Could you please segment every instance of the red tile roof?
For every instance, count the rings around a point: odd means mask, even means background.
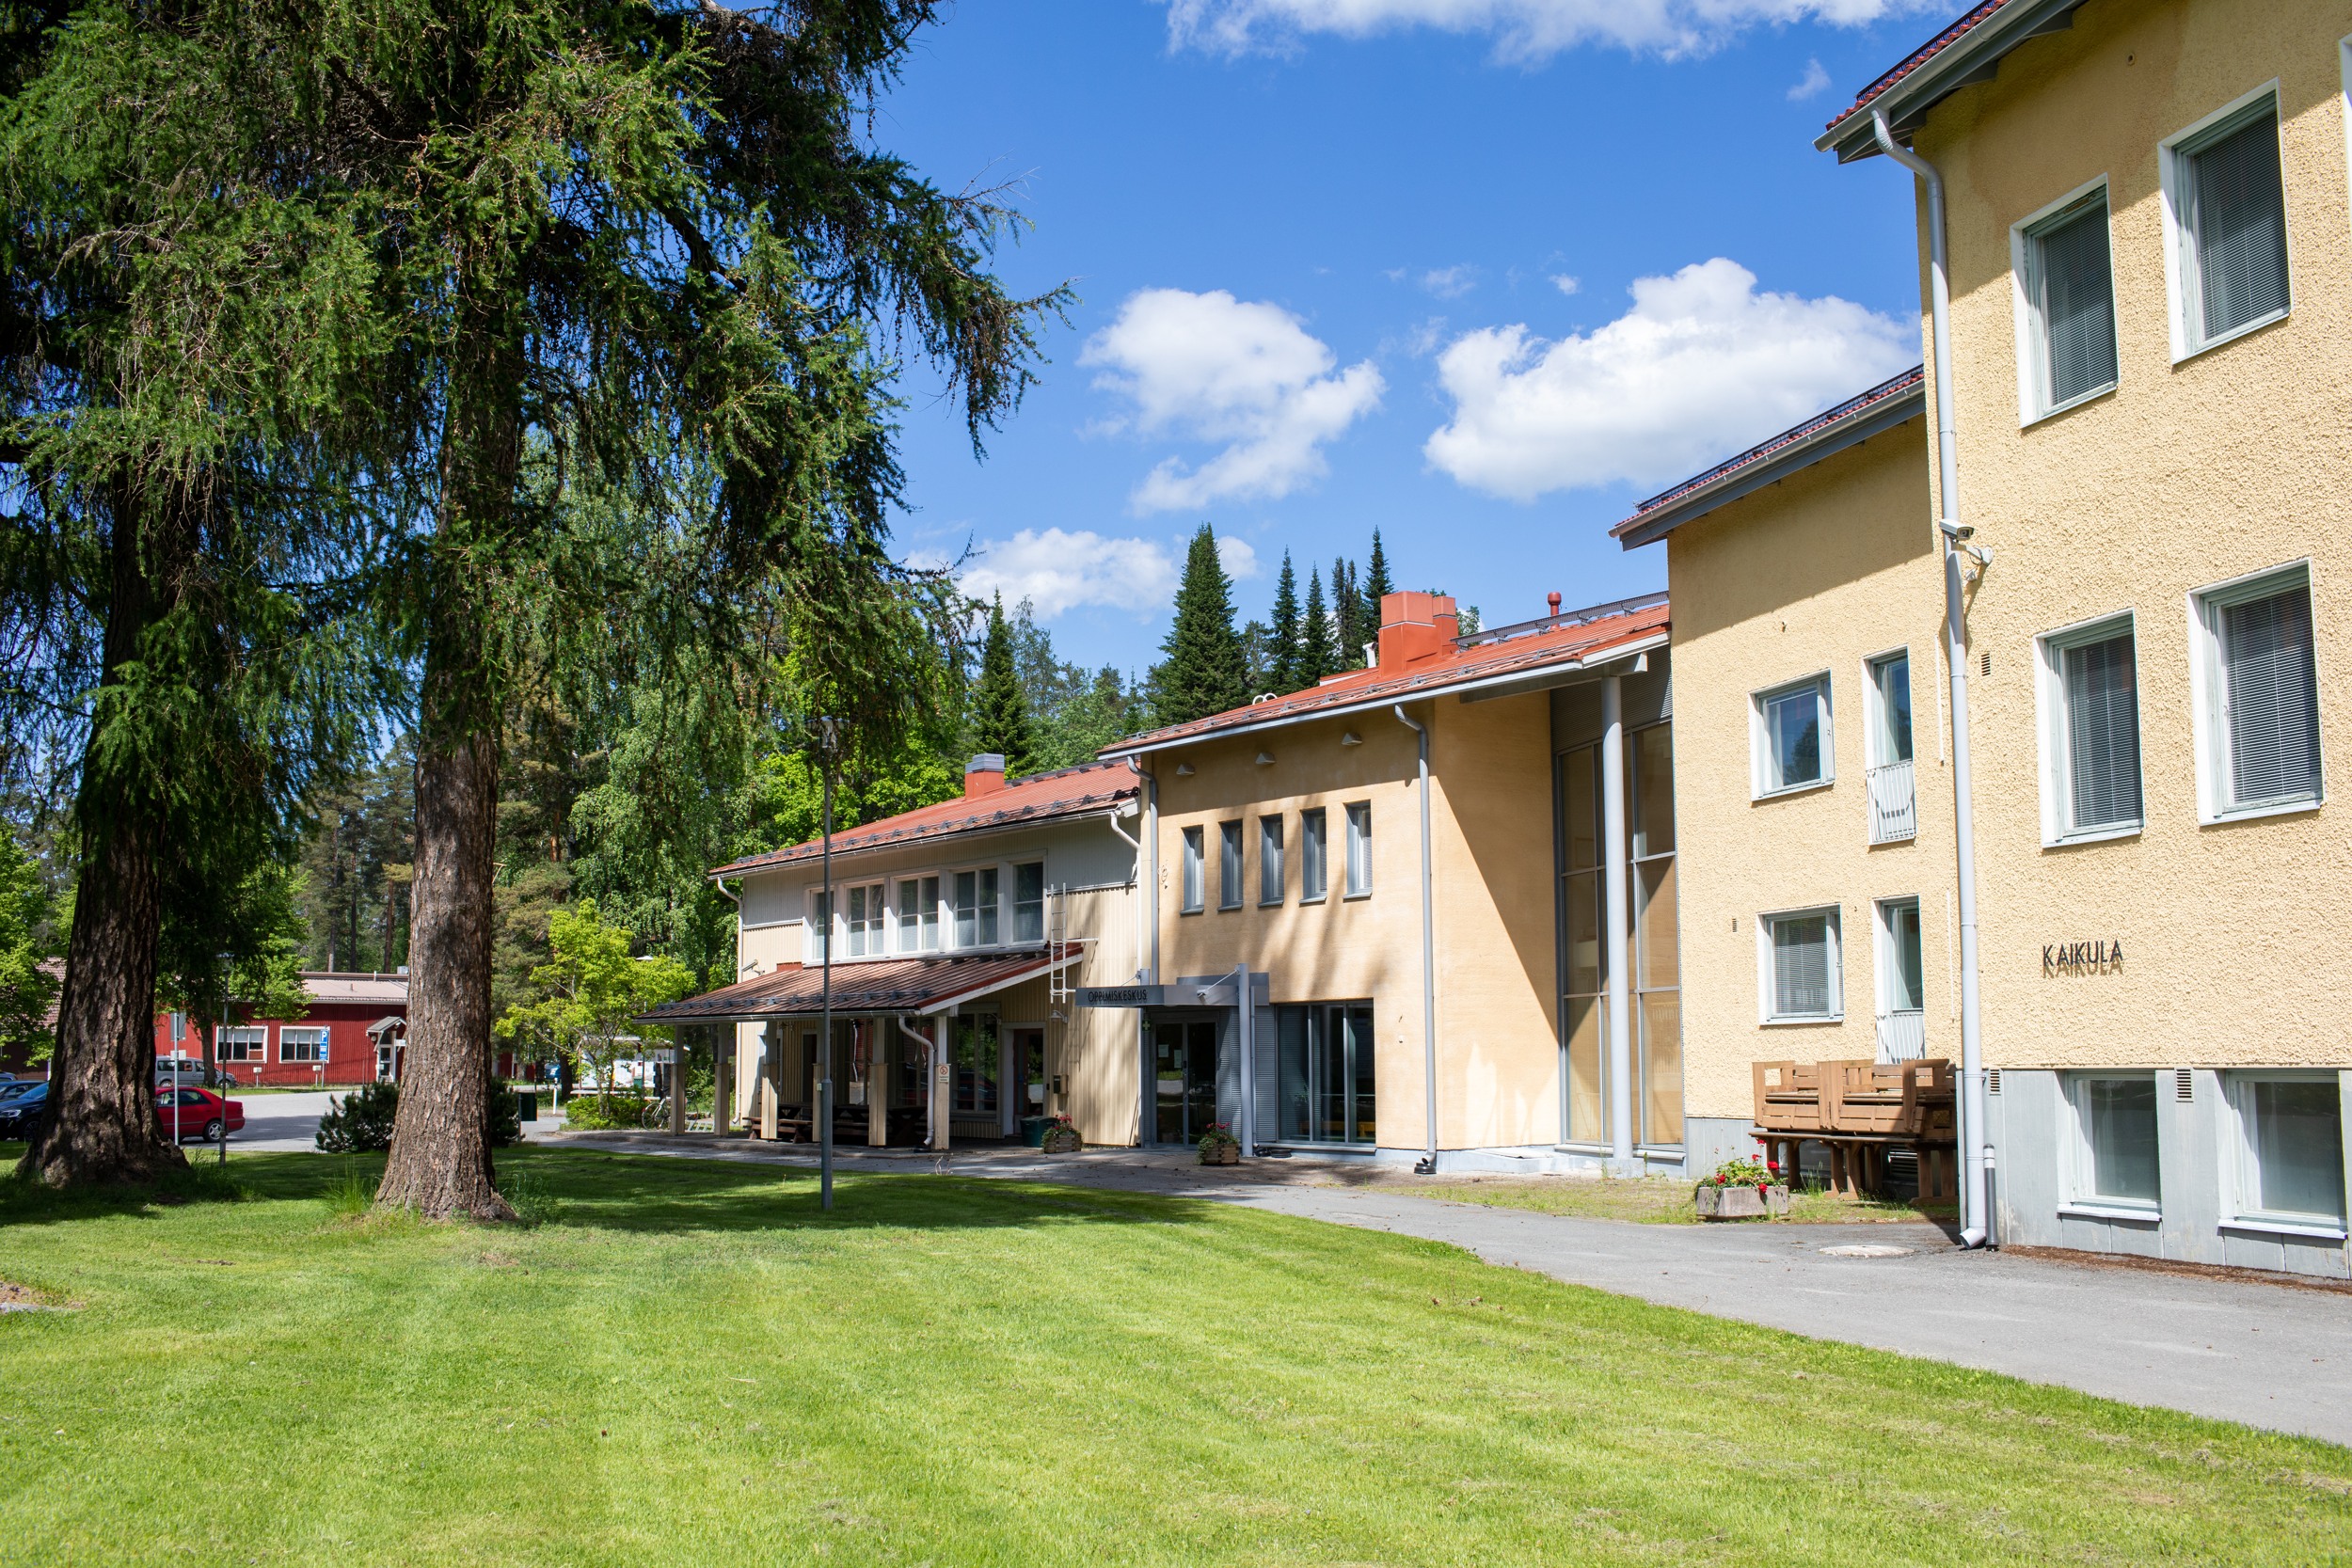
[[[960,797],[834,833],[832,846],[836,856],[928,839],[1057,820],[1108,810],[1136,796],[1136,780],[1125,767],[1098,761],[1024,778],[976,799]],[[812,841],[732,862],[707,873],[714,878],[818,859],[821,851],[820,841]]]
[[[1123,756],[1184,740],[1306,720],[1359,707],[1415,700],[1455,688],[1561,664],[1576,664],[1664,632],[1669,621],[1664,594],[1652,595],[1503,628],[1445,643],[1438,654],[1396,667],[1353,671],[1312,688],[1122,740],[1104,750],[1104,756]]]
[[[1842,423],[1850,421],[1923,387],[1925,367],[1918,366],[1895,376],[1639,504],[1634,515],[1612,528],[1612,537],[1621,537],[1640,526],[1647,516],[1679,499],[1765,461],[1779,452]]]
[[[1057,961],[1047,950],[1041,948],[977,956],[945,956],[834,963],[832,972],[832,1007],[836,1014],[921,1012],[954,1000],[985,994],[1045,971]],[[822,970],[817,966],[787,965],[709,992],[660,1006],[636,1022],[658,1024],[818,1014],[822,1005]]]
[[[1827,123],[1826,129],[1833,132],[1856,116],[1867,112],[1871,103],[1980,26],[2012,0],[1983,0],[1864,88],[1852,104]]]

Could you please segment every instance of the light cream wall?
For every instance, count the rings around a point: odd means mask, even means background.
[[[1878,962],[1875,900],[1915,895],[1921,901],[1928,1054],[1959,1054],[1951,971],[1952,803],[1940,651],[1943,591],[1929,500],[1923,422],[1917,420],[1832,456],[1676,531],[1667,539],[1675,669],[1675,785],[1687,1115],[1739,1118],[1751,1115],[1753,1062],[1874,1057]],[[1842,911],[1844,1022],[1766,1025],[1759,1022],[1758,914],[1833,903]],[[1907,646],[1911,656],[1918,836],[1909,842],[1871,847],[1866,785],[1866,659]],[[1834,782],[1812,791],[1756,801],[1752,785],[1752,694],[1824,671],[1830,675]]]
[[[1160,788],[1162,978],[1229,972],[1242,960],[1269,974],[1273,1003],[1371,1000],[1377,1036],[1378,1141],[1385,1148],[1420,1148],[1426,1138],[1416,736],[1387,709],[1162,752],[1152,760]],[[1558,1139],[1549,705],[1539,694],[1467,705],[1446,695],[1406,709],[1431,730],[1434,895],[1438,956],[1440,1147],[1548,1146]],[[1301,904],[1297,813],[1319,805],[1327,810],[1329,894],[1320,905]],[[1344,898],[1344,805],[1369,801],[1373,817],[1373,893],[1363,899]],[[1258,906],[1258,818],[1279,811],[1285,820],[1285,901],[1278,908]],[[1244,905],[1218,909],[1218,824],[1244,822]],[[1202,912],[1180,914],[1184,828],[1200,827],[1207,852]]]
[[[2227,0],[2090,0],[2070,31],[2023,45],[1990,83],[1964,89],[1931,115],[1916,145],[1944,169],[1949,193],[1962,517],[1996,554],[1972,606],[1972,675],[1986,1060],[1993,1066],[2352,1064],[2352,964],[2343,942],[2352,853],[2337,802],[2305,814],[2228,826],[2199,825],[2191,727],[2187,596],[2194,589],[2305,557],[2311,562],[2324,763],[2342,779],[2352,767],[2352,474],[2344,455],[2352,405],[2352,255],[2340,39],[2352,32],[2352,5],[2341,0],[2250,5]],[[2175,365],[2171,362],[2157,142],[2274,78],[2279,84],[2293,309],[2287,319]],[[2041,847],[2034,638],[2045,631],[2128,609],[2136,618],[2146,828],[2136,837],[2060,850]],[[2021,430],[2010,243],[2011,225],[2102,174],[2109,179],[2121,384],[2114,392]],[[2042,946],[2062,940],[2122,940],[2128,958],[2119,974],[2044,977]]]

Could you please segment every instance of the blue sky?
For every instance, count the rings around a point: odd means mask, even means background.
[[[1035,597],[1063,656],[1139,672],[1155,657],[1182,542],[1204,519],[1229,541],[1242,613],[1263,615],[1283,550],[1307,563],[1362,554],[1376,525],[1401,586],[1451,591],[1494,625],[1541,614],[1547,590],[1578,606],[1662,586],[1663,552],[1622,553],[1605,531],[1647,494],[1918,359],[1910,182],[1883,159],[1842,170],[1809,139],[1854,91],[1942,24],[1950,0],[966,0],[921,41],[901,87],[881,105],[875,135],[947,187],[1016,179],[1033,230],[1001,255],[1002,273],[1023,292],[1071,281],[1080,301],[1048,335],[1044,383],[976,464],[954,410],[919,373],[909,376],[905,448],[913,512],[898,527],[902,552],[930,559],[976,548],[966,584]]]

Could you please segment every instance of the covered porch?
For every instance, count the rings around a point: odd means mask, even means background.
[[[818,1141],[818,1085],[829,1066],[834,1086],[833,1137],[835,1145],[944,1150],[956,1143],[999,1143],[1019,1138],[1021,1118],[1042,1114],[1046,1096],[1045,1030],[1006,1018],[1008,995],[1078,961],[1078,953],[1041,949],[972,957],[931,957],[839,964],[832,969],[830,1060],[822,1037],[826,998],[822,970],[793,964],[654,1009],[641,1023],[708,1029],[713,1045],[714,1092],[711,1135],[791,1143]],[[684,1097],[672,1096],[671,1132],[687,1132]]]

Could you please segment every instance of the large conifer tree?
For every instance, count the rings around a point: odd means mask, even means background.
[[[1376,527],[1373,531],[1371,546],[1365,572],[1359,604],[1359,629],[1364,641],[1376,640],[1382,622],[1381,600],[1394,590],[1385,556],[1379,531]]]
[[[1271,645],[1266,682],[1268,690],[1279,694],[1298,689],[1304,684],[1299,678],[1299,609],[1294,566],[1287,549],[1282,562],[1272,609]]]
[[[1152,674],[1153,719],[1157,725],[1180,724],[1242,705],[1249,700],[1244,647],[1234,625],[1230,581],[1221,564],[1212,526],[1203,522],[1191,542],[1176,597],[1174,621],[1163,645],[1164,660]]]
[[[973,726],[978,750],[1003,755],[1008,780],[1034,770],[1036,764],[1031,718],[1015,660],[1013,642],[999,592],[992,605],[987,625],[979,677],[974,691]]]
[[[1326,675],[1335,673],[1334,632],[1318,567],[1311,570],[1310,583],[1301,623],[1295,669],[1296,689],[1306,689],[1318,684]]]

